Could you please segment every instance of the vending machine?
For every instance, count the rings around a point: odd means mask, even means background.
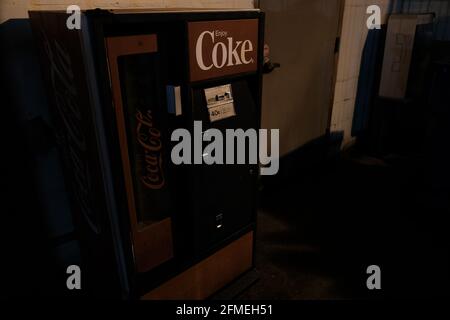
[[[67,12],[31,11],[30,17],[39,55],[53,123],[64,164],[65,178],[82,255],[82,285],[87,295],[102,297],[117,297],[141,299],[203,299],[209,297],[254,267],[254,234],[256,226],[256,187],[259,171],[258,164],[208,161],[209,154],[199,143],[212,140],[211,132],[226,134],[228,129],[242,130],[259,129],[261,104],[264,15],[257,10],[184,12],[107,11],[98,9],[81,12],[79,28],[69,28]],[[186,135],[186,149],[178,153],[180,140],[174,139],[178,131]],[[223,151],[223,158],[236,157],[235,149]],[[181,163],[173,157],[182,157],[185,161]]]

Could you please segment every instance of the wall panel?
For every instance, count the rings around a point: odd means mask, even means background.
[[[266,12],[266,36],[265,41],[270,45],[272,61],[280,63],[282,67],[264,76],[264,83],[262,117],[262,127],[270,129],[280,129],[280,156],[285,155],[326,134],[332,97],[333,79],[335,64],[334,54],[335,40],[338,35],[340,0],[296,0],[260,0],[260,8]]]
[[[351,145],[354,140],[351,134],[359,74],[363,49],[367,38],[368,30],[366,23],[369,16],[366,12],[368,6],[373,5],[379,5],[382,13],[382,24],[386,23],[391,4],[391,0],[346,0],[342,25],[341,40],[334,97],[331,125],[331,132],[343,132],[344,136],[343,147]]]
[[[83,9],[88,9],[100,7],[105,9],[116,8],[193,8],[235,8],[246,9],[254,7],[253,0],[0,0],[0,23],[12,18],[28,18],[27,11],[31,9],[35,10],[42,9],[66,9],[68,5],[75,4],[79,5]]]

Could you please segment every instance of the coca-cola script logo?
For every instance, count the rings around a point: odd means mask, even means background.
[[[164,186],[165,182],[162,165],[162,154],[161,150],[162,148],[161,133],[158,129],[154,127],[152,114],[150,110],[145,114],[138,110],[136,114],[137,124],[137,138],[139,145],[143,148],[144,154],[144,159],[145,167],[141,176],[141,181],[147,188],[154,189],[160,189]]]
[[[64,158],[72,179],[69,179],[71,188],[77,208],[84,216],[88,225],[95,234],[100,234],[101,228],[96,213],[93,195],[92,169],[89,164],[89,157],[88,140],[83,129],[83,118],[82,111],[83,95],[79,93],[75,81],[75,70],[78,60],[73,61],[76,54],[64,45],[76,41],[71,38],[66,42],[48,38],[47,33],[41,30],[40,35],[41,35],[47,60],[47,67],[55,99],[55,125],[59,142],[67,156]],[[70,35],[76,37],[76,33]]]
[[[258,19],[246,19],[244,20],[235,20],[213,21],[193,22],[189,23],[190,75],[192,81],[196,81],[216,77],[246,72],[257,71],[258,37]]]

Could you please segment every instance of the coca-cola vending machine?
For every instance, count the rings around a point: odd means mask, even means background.
[[[67,28],[68,13],[52,11],[31,11],[30,16],[34,35],[39,51],[52,119],[65,169],[65,181],[71,201],[73,216],[82,253],[82,286],[88,295],[146,299],[200,299],[209,297],[253,267],[254,239],[256,220],[256,187],[259,169],[257,164],[226,164],[220,161],[208,162],[207,158],[213,156],[196,144],[213,139],[207,135],[212,132],[226,134],[227,129],[259,129],[261,104],[264,14],[256,10],[237,11],[161,12],[89,10],[81,13],[80,29]],[[174,139],[177,131],[190,136],[190,147],[179,153],[180,139]],[[223,157],[235,157],[234,150],[223,150]]]

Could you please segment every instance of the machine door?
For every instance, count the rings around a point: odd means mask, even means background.
[[[136,270],[140,272],[146,272],[171,259],[173,255],[172,222],[171,216],[172,210],[166,170],[167,166],[167,152],[165,115],[164,111],[165,105],[162,93],[162,86],[158,72],[159,61],[157,39],[155,34],[146,35],[115,37],[110,37],[106,39],[110,75],[122,164],[123,172],[115,172],[118,178],[122,174],[125,186]]]
[[[198,252],[203,252],[214,247],[241,230],[250,225],[255,218],[255,192],[258,170],[258,164],[249,164],[249,139],[254,139],[254,136],[245,140],[246,157],[245,164],[238,164],[237,150],[239,142],[236,138],[233,142],[227,138],[226,129],[241,129],[245,131],[252,129],[256,134],[258,116],[256,106],[246,79],[211,87],[194,89],[193,95],[194,105],[194,117],[202,122],[203,136],[208,136],[212,129],[222,132],[223,142],[222,157],[224,164],[201,165],[195,168],[195,209],[196,219],[195,232],[196,248]],[[225,164],[230,152],[227,151],[226,145],[234,142],[234,164]],[[217,154],[210,154],[206,148],[210,142],[203,142],[203,161],[208,157],[217,156]],[[211,103],[212,98],[219,103]],[[210,141],[215,141],[214,137],[210,137]],[[258,157],[254,153],[252,157]]]

